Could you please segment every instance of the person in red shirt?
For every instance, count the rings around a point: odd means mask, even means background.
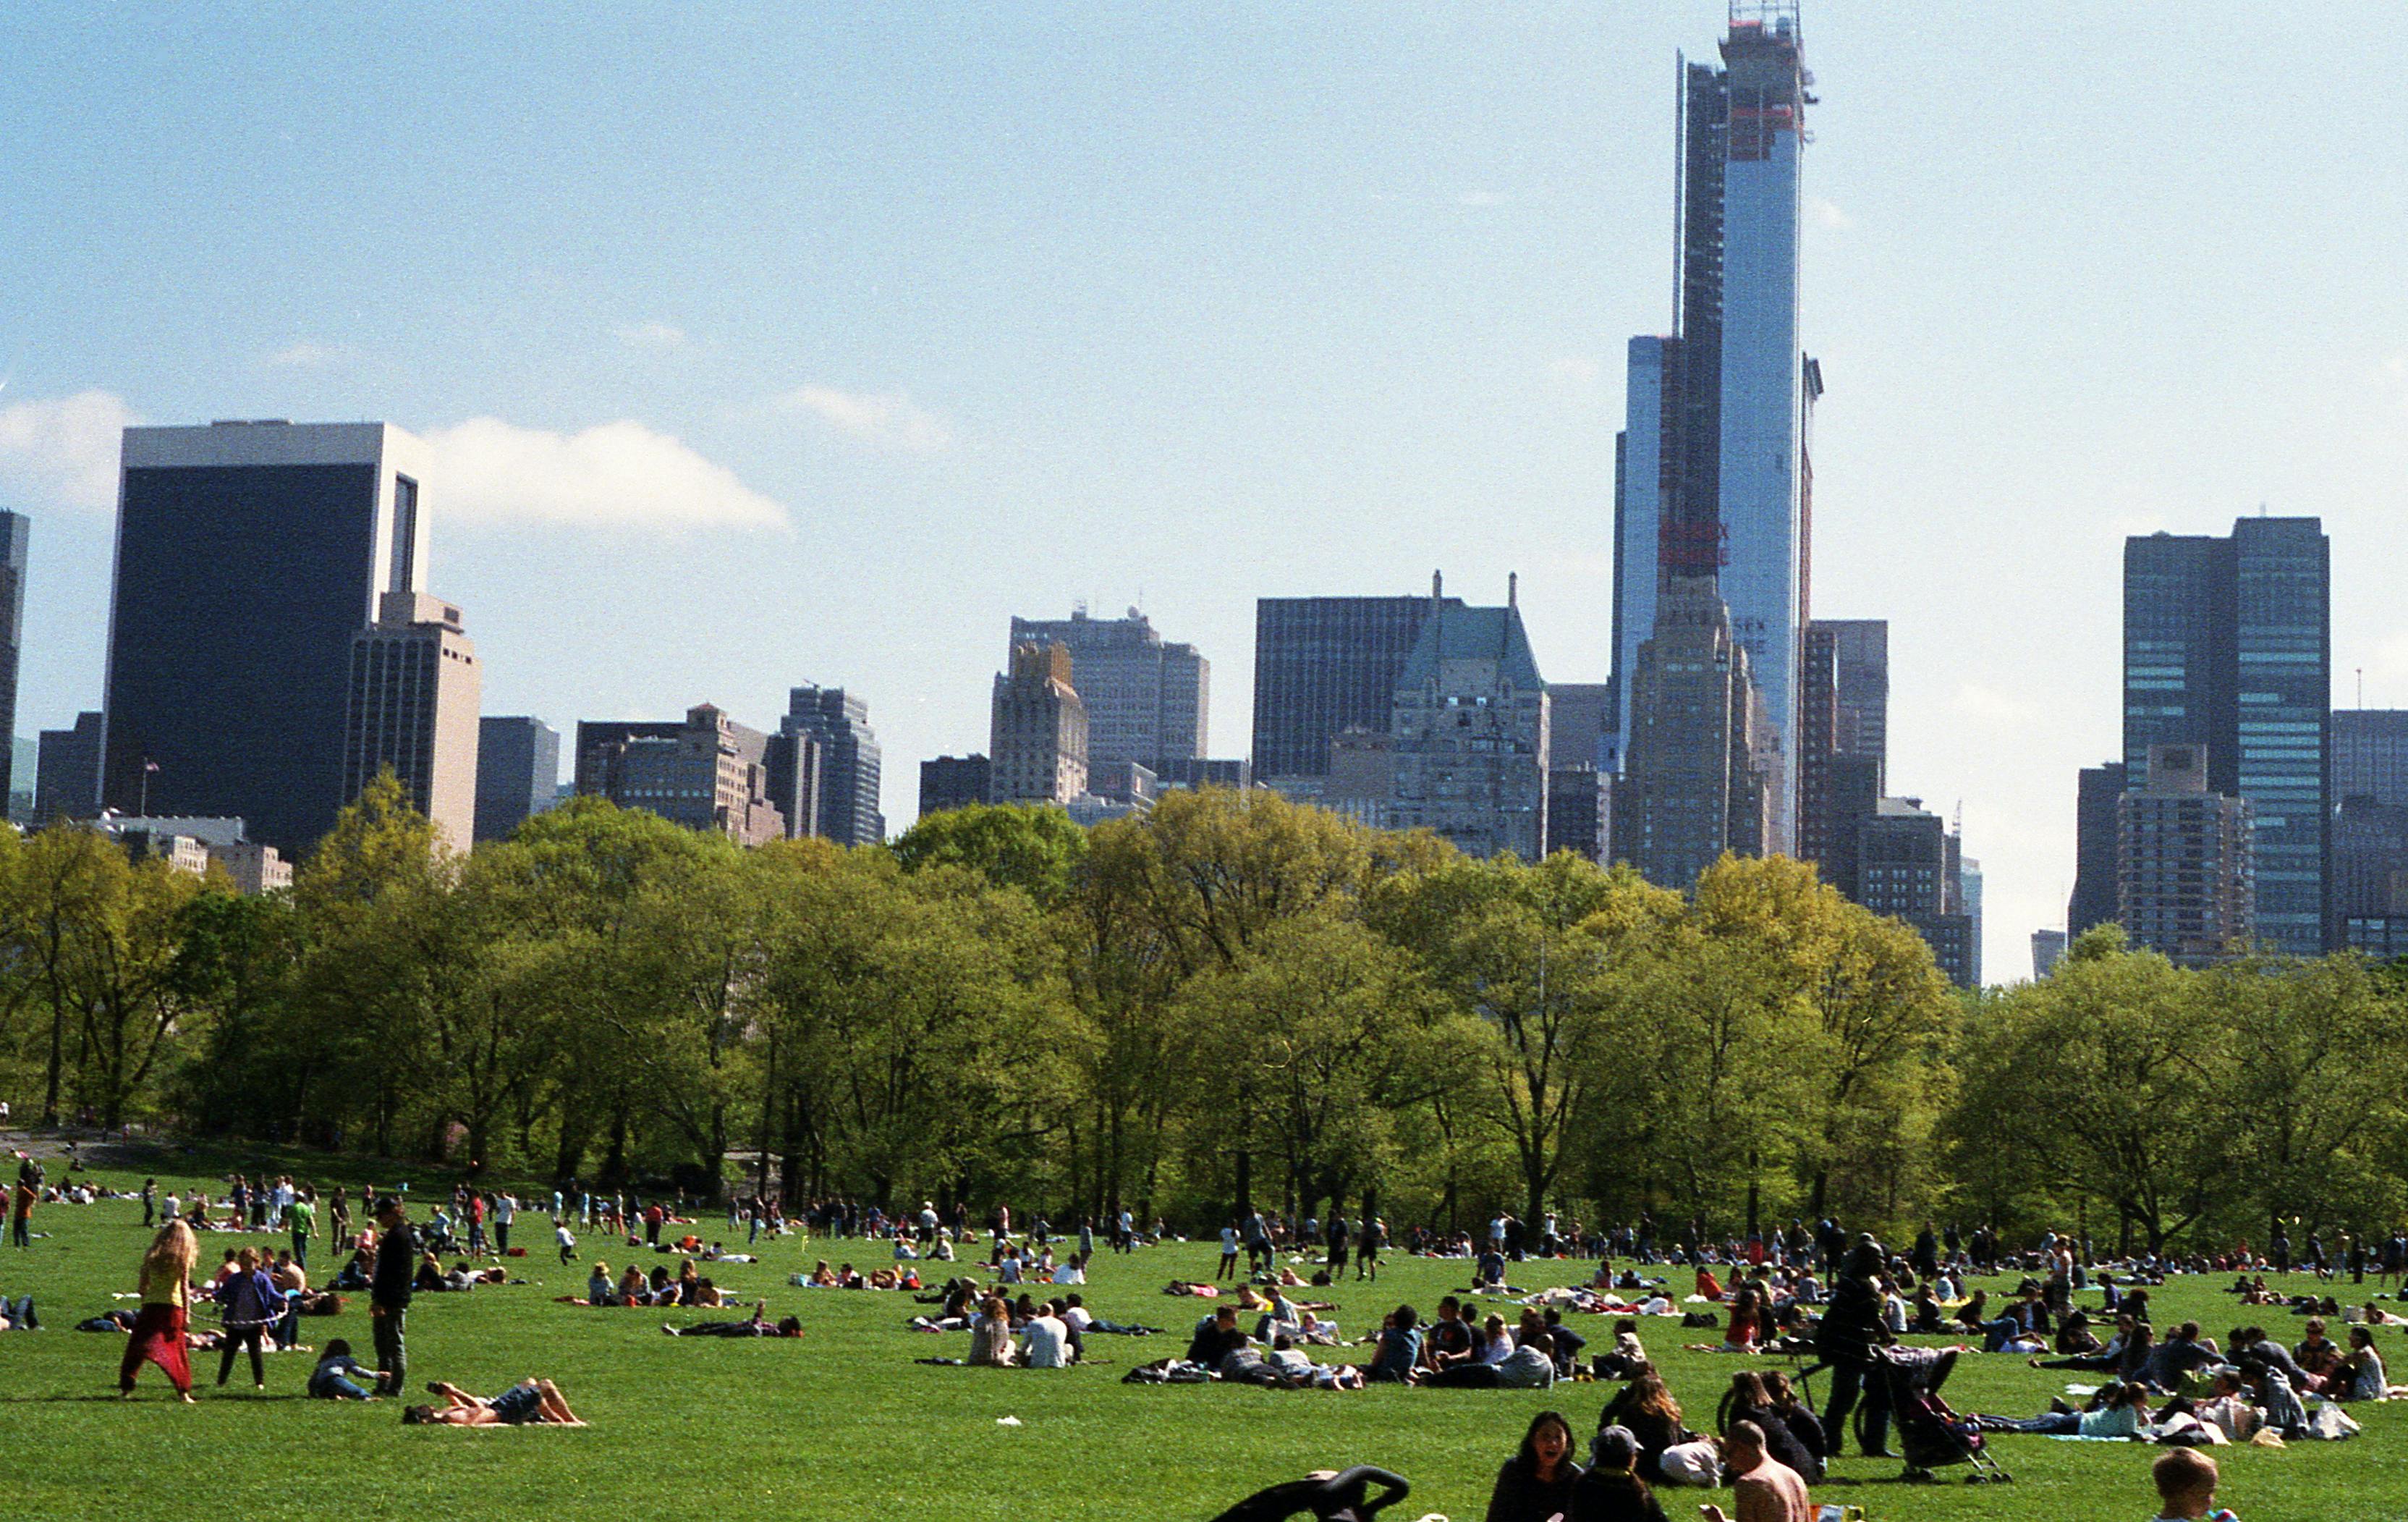
[[[643,1213],[645,1228],[645,1239],[648,1245],[657,1245],[661,1228],[666,1214],[658,1203],[654,1202],[647,1207]]]

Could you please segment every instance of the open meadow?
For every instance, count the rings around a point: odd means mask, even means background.
[[[208,1513],[250,1519],[426,1514],[615,1519],[646,1515],[1198,1522],[1255,1487],[1313,1469],[1369,1461],[1408,1475],[1414,1493],[1393,1515],[1481,1517],[1492,1476],[1537,1410],[1558,1408],[1585,1439],[1612,1385],[1575,1384],[1545,1391],[1278,1391],[1249,1387],[1125,1386],[1131,1365],[1179,1353],[1202,1303],[1161,1293],[1172,1278],[1211,1276],[1216,1249],[1197,1242],[1097,1257],[1086,1300],[1101,1316],[1169,1328],[1165,1338],[1092,1337],[1096,1365],[1044,1373],[920,1366],[915,1357],[964,1355],[968,1338],[909,1332],[909,1295],[793,1288],[787,1277],[821,1256],[870,1266],[886,1256],[868,1242],[763,1239],[761,1263],[710,1266],[730,1295],[807,1322],[803,1342],[667,1339],[659,1328],[720,1313],[566,1307],[552,1297],[580,1292],[585,1267],[560,1267],[542,1216],[522,1216],[522,1284],[419,1298],[408,1325],[412,1385],[438,1377],[487,1395],[530,1374],[553,1379],[590,1429],[404,1429],[395,1400],[360,1406],[304,1399],[308,1357],[271,1356],[265,1399],[249,1391],[246,1369],[217,1391],[215,1355],[194,1355],[199,1404],[179,1406],[153,1369],[130,1404],[113,1392],[122,1338],[72,1329],[133,1287],[144,1234],[137,1201],[41,1208],[32,1248],[0,1252],[0,1293],[36,1297],[46,1330],[0,1336],[0,1487],[17,1515],[65,1518]],[[2145,1447],[2008,1436],[1993,1442],[2016,1484],[1901,1486],[1897,1462],[1843,1457],[1816,1499],[1861,1504],[1875,1522],[2141,1520],[2156,1515]],[[2367,1430],[2355,1442],[2221,1451],[2227,1503],[2249,1522],[2408,1516],[2408,1407],[2354,1408]],[[1402,1300],[1425,1309],[1469,1282],[1465,1263],[1393,1256],[1375,1285],[1348,1281],[1331,1294],[1349,1337]],[[2019,1357],[1968,1355],[1944,1392],[1956,1407],[2029,1415],[2069,1377],[2028,1370]],[[1735,1358],[1681,1351],[1677,1322],[1654,1320],[1641,1332],[1695,1427],[1704,1428]],[[2178,1281],[2158,1294],[2159,1320],[2194,1316],[2219,1338],[2239,1314],[2214,1280]],[[371,1362],[365,1296],[337,1316],[304,1319],[306,1344],[343,1335]],[[1518,1264],[1513,1282],[1531,1288],[1585,1279],[1589,1263]],[[192,1157],[162,1181],[223,1192],[216,1158]],[[588,1232],[580,1254],[624,1267],[626,1248]],[[2408,1368],[2408,1344],[2386,1329],[2380,1345],[2395,1371]],[[2297,1340],[2296,1318],[2258,1310],[2278,1339]],[[279,1239],[207,1234],[205,1267],[234,1242]],[[1696,1492],[1666,1495],[1673,1517],[1691,1516]],[[1608,1322],[1581,1316],[1574,1325],[1603,1346]],[[313,1285],[339,1264],[321,1239]],[[130,1189],[141,1175],[103,1170],[88,1176]],[[696,1228],[706,1242],[726,1233],[713,1216]]]

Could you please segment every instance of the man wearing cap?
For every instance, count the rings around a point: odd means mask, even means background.
[[[398,1199],[388,1195],[379,1201],[376,1212],[379,1229],[377,1255],[370,1287],[372,1328],[378,1371],[384,1377],[381,1388],[391,1391],[406,1389],[405,1322],[419,1256],[418,1241]]]

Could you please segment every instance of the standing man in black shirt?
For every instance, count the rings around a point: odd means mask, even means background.
[[[418,1241],[397,1197],[386,1196],[379,1201],[376,1212],[380,1236],[370,1290],[372,1328],[377,1366],[385,1392],[406,1390],[405,1322],[419,1255]]]

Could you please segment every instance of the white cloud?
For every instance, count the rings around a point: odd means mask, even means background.
[[[688,341],[688,335],[680,325],[661,321],[650,321],[617,327],[612,331],[619,339],[633,346],[661,349],[682,348]]]
[[[757,529],[782,529],[789,524],[785,508],[747,486],[731,470],[704,457],[678,439],[628,419],[569,434],[523,427],[483,416],[424,436],[435,458],[429,508],[447,519],[475,524]]]
[[[1843,230],[1853,228],[1856,224],[1854,219],[1834,202],[1819,197],[1809,197],[1807,204],[1808,214],[1815,226],[1832,230]]]
[[[324,346],[306,341],[292,344],[266,356],[265,363],[272,366],[289,368],[320,369],[344,363],[353,357],[351,350]]]
[[[2028,730],[2039,725],[2042,716],[2042,706],[2026,697],[1979,683],[1960,682],[1950,703],[1955,712],[1965,720],[2003,729]]]
[[[952,433],[941,418],[914,405],[901,393],[851,393],[822,385],[807,385],[772,398],[773,410],[809,412],[844,435],[886,448],[923,453],[939,452],[951,447]]]
[[[64,398],[26,400],[0,408],[0,484],[24,500],[65,508],[107,511],[115,507],[122,428],[140,421],[120,395],[100,390],[88,390]]]
[[[1597,384],[1601,373],[1600,362],[1593,356],[1574,354],[1558,357],[1547,364],[1546,372],[1550,379],[1569,388],[1584,389]]]

